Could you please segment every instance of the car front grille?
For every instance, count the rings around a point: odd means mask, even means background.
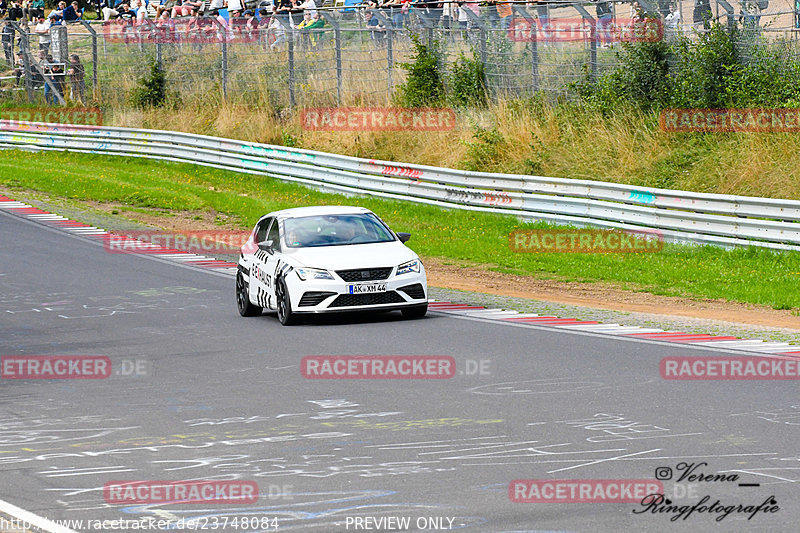
[[[381,293],[352,294],[343,294],[338,296],[329,307],[346,307],[368,305],[399,303],[406,302],[396,291],[390,291]]]
[[[336,272],[344,281],[349,282],[371,281],[384,280],[388,278],[394,267],[385,267],[383,268],[359,269],[336,271]]]
[[[325,299],[337,293],[333,292],[326,292],[311,291],[304,293],[299,302],[298,307],[309,306],[315,306],[321,303]]]
[[[421,299],[425,297],[424,289],[422,285],[418,283],[401,287],[397,290],[405,292],[410,298],[415,299]]]

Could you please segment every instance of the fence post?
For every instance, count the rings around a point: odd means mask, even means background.
[[[294,31],[288,21],[279,16],[277,19],[284,27],[285,32],[287,33],[288,49],[288,63],[289,85],[290,107],[296,107],[295,84],[295,69],[294,46]]]
[[[717,0],[717,4],[722,6],[726,12],[727,16],[727,23],[730,30],[735,26],[735,11],[731,4],[724,0]]]
[[[464,9],[464,11],[472,23],[480,29],[480,53],[481,61],[485,68],[487,61],[487,30],[485,26],[478,16],[473,13],[471,9]],[[469,27],[466,31],[469,32]]]
[[[97,70],[98,56],[97,33],[86,20],[80,19],[80,23],[89,31],[92,41],[92,57],[93,69],[92,78],[94,99],[97,99],[98,85],[98,77]]]
[[[524,7],[515,5],[513,7],[514,13],[524,19],[530,29],[530,36],[529,40],[531,52],[531,63],[532,89],[535,93],[539,88],[539,80],[537,34],[538,24],[536,19],[526,11]],[[512,26],[510,31],[515,31],[514,22],[512,18]]]
[[[317,11],[326,21],[332,25],[334,29],[335,53],[337,80],[337,105],[341,106],[342,102],[343,73],[342,64],[341,34],[339,22],[333,17],[332,13],[323,11]]]
[[[221,35],[220,41],[221,45],[221,75],[223,99],[227,99],[228,55],[227,43],[228,39],[228,26],[222,23],[215,17],[209,17],[203,15],[204,18],[209,18],[217,26],[219,35]]]
[[[387,58],[387,88],[388,98],[391,99],[393,90],[393,36],[394,34],[392,22],[380,9],[373,9],[372,14],[384,25],[386,34]]]
[[[597,44],[596,21],[581,4],[576,3],[572,3],[572,5],[585,21],[589,24],[590,30],[590,62],[591,72],[590,77],[591,81],[596,81],[598,72],[597,55]]]
[[[20,50],[23,55],[23,63],[25,82],[26,92],[30,103],[33,103],[34,97],[31,81],[31,65],[29,49],[29,41],[27,31],[15,21],[9,21],[9,23],[12,27],[20,36]]]

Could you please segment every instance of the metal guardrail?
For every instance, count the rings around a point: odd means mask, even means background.
[[[562,224],[647,231],[658,230],[666,241],[699,243],[730,247],[751,246],[800,251],[800,201],[701,193],[640,187],[606,182],[463,171],[419,165],[370,160],[321,152],[169,131],[38,123],[1,123],[0,128],[0,149],[53,150],[140,157],[195,164],[298,182],[326,191],[369,195],[461,209],[494,212]]]

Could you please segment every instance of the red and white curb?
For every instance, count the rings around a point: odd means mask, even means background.
[[[514,323],[550,327],[557,329],[597,333],[660,341],[763,353],[790,359],[800,359],[800,346],[782,342],[768,342],[758,339],[742,339],[731,336],[718,336],[706,334],[698,334],[675,331],[666,331],[662,329],[636,326],[627,326],[619,324],[604,324],[597,321],[551,316],[544,316],[532,313],[523,314],[513,310],[495,309],[456,303],[431,300],[429,304],[429,310],[458,316],[479,318]]]
[[[644,339],[763,353],[783,358],[800,359],[800,346],[782,342],[768,342],[758,339],[741,339],[736,337],[689,333],[617,324],[604,324],[597,321],[539,315],[531,313],[523,314],[513,310],[495,309],[456,303],[430,300],[428,305],[431,310],[456,316],[481,318],[514,323],[550,327],[557,329],[597,333]],[[139,241],[131,238],[119,241],[122,236],[48,212],[19,201],[0,195],[0,209],[78,235],[101,241],[115,239],[115,243],[122,246],[135,244],[139,250],[144,246],[148,247],[147,255],[194,266],[209,268],[226,274],[235,275],[238,264],[153,244],[148,246]]]
[[[62,216],[45,211],[28,204],[0,195],[0,209],[52,227],[61,229],[73,234],[85,236],[95,240],[104,241],[114,239],[114,244],[124,249],[126,245],[131,246],[135,245],[140,250],[144,247],[149,249],[145,252],[135,252],[195,266],[214,269],[216,271],[234,275],[237,270],[237,264],[227,261],[152,244],[148,245],[140,241],[72,220]]]

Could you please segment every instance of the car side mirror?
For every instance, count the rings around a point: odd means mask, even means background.
[[[263,241],[258,243],[257,245],[259,249],[266,252],[271,254],[274,253],[273,242],[272,240],[266,240],[268,241]]]
[[[410,233],[402,232],[398,232],[396,235],[402,243],[404,243],[410,240],[411,236],[411,234]]]

